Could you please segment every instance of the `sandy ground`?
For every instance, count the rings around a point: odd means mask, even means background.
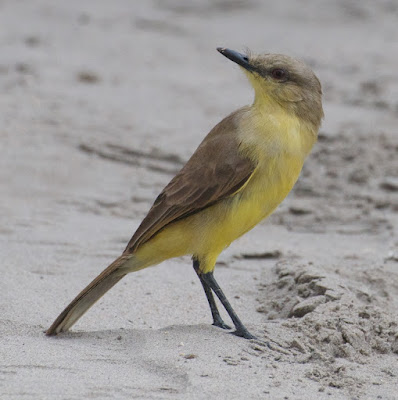
[[[398,123],[398,6],[396,1],[320,1],[200,0],[106,1],[0,0],[0,146],[0,257],[0,399],[381,399],[398,399]],[[71,333],[53,339],[42,334],[67,303],[121,251],[160,190],[187,159],[211,127],[230,111],[250,102],[253,94],[239,69],[216,52],[216,46],[291,54],[310,62],[323,84],[326,116],[318,142],[294,191],[272,217],[224,251],[216,269],[217,278],[244,322],[260,339],[270,341],[271,349],[259,342],[243,340],[212,326],[206,300],[188,258],[168,261],[157,267],[128,276],[79,321]]]

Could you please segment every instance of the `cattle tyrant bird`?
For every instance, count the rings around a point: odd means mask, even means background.
[[[317,139],[318,131],[323,117],[321,84],[311,69],[304,63],[286,55],[276,54],[244,54],[225,48],[218,48],[219,53],[240,66],[247,76],[255,92],[253,104],[239,109],[227,116],[210,131],[185,165],[162,191],[132,237],[123,253],[89,284],[64,310],[47,331],[46,335],[54,335],[66,331],[101,297],[127,274],[158,264],[165,260],[184,255],[191,255],[194,269],[199,278],[209,303],[214,325],[221,328],[230,329],[220,316],[213,293],[217,296],[229,315],[235,327],[234,334],[247,339],[254,338],[241,321],[215,279],[214,274],[215,263],[220,253],[235,240],[250,230],[272,213],[292,189],[299,176],[303,163]]]

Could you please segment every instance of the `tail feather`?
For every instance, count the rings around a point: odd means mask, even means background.
[[[111,264],[85,288],[75,298],[58,317],[46,332],[48,336],[56,335],[61,332],[67,331],[87,310],[121,279],[126,275],[126,272],[122,271],[121,268],[125,263],[131,259],[132,255],[122,255]]]

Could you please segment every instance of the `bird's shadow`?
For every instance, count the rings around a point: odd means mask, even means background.
[[[205,342],[216,342],[222,345],[228,345],[228,343],[233,346],[237,345],[244,346],[255,343],[259,345],[270,346],[267,342],[257,339],[248,340],[237,336],[233,334],[234,330],[227,330],[216,327],[210,324],[196,324],[194,325],[172,325],[156,329],[149,328],[145,329],[122,328],[118,329],[90,331],[75,331],[65,332],[49,338],[62,341],[72,341],[96,344],[110,343],[114,346],[124,348],[128,347],[133,348],[140,352],[147,348],[162,347],[166,344],[171,347],[182,346],[182,344],[191,344]]]
[[[210,324],[196,324],[194,325],[172,325],[156,329],[149,328],[145,329],[123,328],[106,330],[86,331],[72,330],[74,331],[63,332],[55,336],[50,336],[47,338],[56,340],[97,339],[103,339],[107,338],[121,340],[123,339],[152,338],[189,336],[207,337],[216,336],[227,333],[232,331],[225,330],[215,327]]]

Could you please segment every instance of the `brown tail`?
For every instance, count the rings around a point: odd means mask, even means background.
[[[121,267],[133,256],[129,255],[122,255],[111,264],[85,288],[77,296],[65,309],[58,317],[46,332],[46,335],[51,336],[66,331],[99,299],[120,280],[127,274],[121,271]]]

